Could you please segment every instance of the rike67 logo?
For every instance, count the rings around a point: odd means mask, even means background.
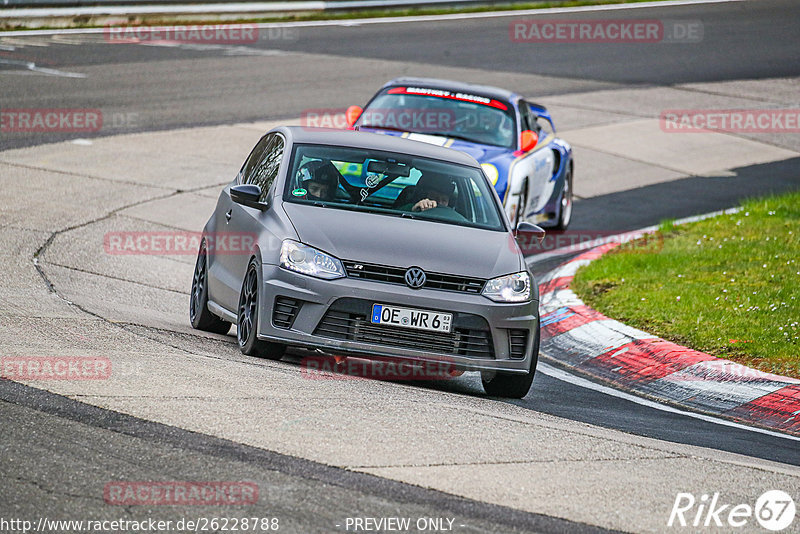
[[[753,519],[762,527],[770,531],[782,531],[793,523],[797,511],[793,498],[782,490],[770,490],[761,495],[756,501],[754,507],[747,503],[737,504],[724,503],[718,492],[712,495],[704,494],[697,499],[692,493],[678,493],[667,523],[667,527],[688,527],[693,531],[706,527],[729,527],[738,528],[749,526],[748,532],[754,528]]]

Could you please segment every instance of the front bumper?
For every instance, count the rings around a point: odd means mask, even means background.
[[[532,353],[539,330],[538,304],[536,300],[520,304],[499,304],[477,294],[425,289],[413,290],[403,285],[347,278],[328,281],[293,273],[274,265],[263,265],[258,332],[259,339],[323,350],[330,353],[393,358],[426,362],[443,362],[460,369],[528,373],[531,367]],[[450,312],[454,314],[452,336],[396,327],[370,325],[368,311],[373,303]]]

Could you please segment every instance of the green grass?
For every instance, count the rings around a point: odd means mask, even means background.
[[[537,9],[544,9],[556,7],[575,7],[595,5],[604,5],[648,2],[654,0],[554,0],[550,1],[514,2],[502,2],[471,6],[447,7],[394,8],[346,10],[315,13],[308,13],[256,19],[248,22],[304,21],[313,20],[339,20],[363,18],[393,17],[435,15],[462,13],[475,13]]]
[[[671,222],[662,223],[657,233],[644,243],[622,246],[578,271],[571,288],[588,304],[608,316],[674,342],[768,372],[800,378],[800,191],[791,194],[747,201],[740,212],[681,226],[673,226]]]

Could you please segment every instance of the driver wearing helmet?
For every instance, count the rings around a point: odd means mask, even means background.
[[[423,211],[438,207],[448,207],[455,192],[455,185],[450,178],[428,173],[419,179],[415,187],[416,197],[417,201],[411,204],[405,211],[412,211],[416,212]]]
[[[411,202],[399,207],[399,210],[415,212],[429,212],[425,215],[438,219],[460,223],[469,221],[450,205],[455,202],[456,197],[455,184],[451,177],[427,172],[418,181],[413,190]]]
[[[297,172],[299,186],[307,191],[305,198],[312,200],[320,200],[327,201],[333,199],[338,187],[340,174],[333,164],[328,160],[318,160],[304,163]]]

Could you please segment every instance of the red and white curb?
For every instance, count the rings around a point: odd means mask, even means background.
[[[691,409],[745,423],[800,436],[800,380],[763,372],[672,343],[609,318],[584,304],[569,287],[578,269],[620,244],[612,241],[582,254],[551,271],[540,280],[540,309],[542,330],[541,351],[562,365],[620,388]]]

